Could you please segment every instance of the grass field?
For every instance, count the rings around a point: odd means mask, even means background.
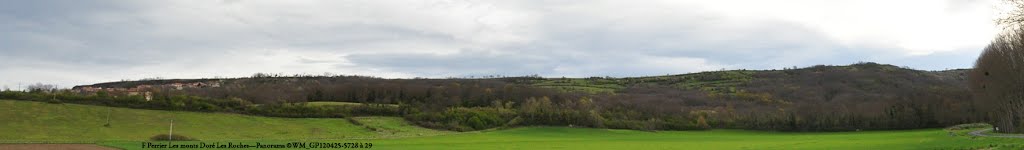
[[[575,78],[567,78],[565,79],[558,79],[546,80],[532,84],[532,86],[547,88],[558,89],[564,91],[578,91],[594,93],[611,93],[617,90],[623,89],[624,87],[615,81],[606,79],[594,79],[594,80]]]
[[[755,71],[743,70],[732,70],[728,71],[717,71],[687,74],[643,77],[623,78],[554,78],[542,80],[534,80],[530,85],[543,88],[558,89],[562,91],[579,91],[593,93],[613,93],[616,91],[624,89],[629,86],[658,85],[665,85],[683,89],[695,89],[710,92],[720,92],[730,93],[734,92],[737,86],[752,81]]]
[[[107,140],[146,140],[154,135],[167,133],[172,118],[174,122],[174,133],[188,136],[202,140],[207,139],[283,139],[328,138],[332,139],[349,138],[374,138],[380,134],[353,124],[343,119],[306,119],[261,117],[235,114],[186,112],[131,109],[71,104],[54,104],[35,102],[4,100],[0,101],[0,133],[18,133],[16,134],[0,134],[0,142],[39,141],[83,142]],[[105,128],[108,112],[111,126]]]
[[[127,149],[141,149],[140,143],[154,135],[166,133],[168,123],[167,118],[175,118],[175,133],[191,136],[201,141],[175,142],[177,144],[225,142],[260,142],[266,144],[283,144],[289,142],[373,142],[373,149],[733,149],[737,150],[748,149],[989,149],[1024,149],[1024,139],[993,138],[965,136],[966,130],[956,132],[958,136],[949,136],[944,129],[931,129],[894,131],[839,132],[827,133],[798,133],[732,130],[647,132],[643,131],[553,127],[526,127],[510,129],[459,133],[431,130],[412,125],[397,117],[360,117],[352,118],[363,125],[353,124],[343,119],[302,119],[262,117],[231,114],[161,111],[118,108],[70,104],[52,104],[35,102],[0,100],[0,138],[2,143],[56,142],[95,143],[102,145]],[[111,127],[104,127],[107,112],[111,112]]]
[[[364,105],[363,103],[345,102],[340,102],[320,101],[315,101],[313,102],[306,102],[307,105],[312,106],[343,106],[360,105]],[[394,104],[382,104],[391,107],[398,107],[398,105]]]
[[[372,141],[382,149],[551,149],[962,149],[976,149],[988,147],[992,145],[1000,145],[1002,149],[1019,149],[1024,140],[1016,139],[972,138],[964,136],[952,137],[940,129],[897,131],[849,132],[829,133],[789,133],[731,130],[649,132],[626,130],[586,129],[547,127],[538,127],[534,128],[522,128],[475,134],[469,134],[421,138],[399,139]]]
[[[988,138],[973,138],[966,136],[948,136],[946,132],[940,129],[893,131],[847,132],[829,133],[790,133],[732,130],[650,132],[627,130],[590,129],[555,127],[528,127],[486,132],[458,134],[426,137],[369,140],[321,141],[315,142],[369,142],[373,144],[372,149],[578,149],[585,150],[608,149],[719,149],[726,150],[763,149],[794,150],[804,149],[813,150],[827,149],[831,150],[896,149],[921,149],[925,150],[940,149],[1022,149],[1023,139]],[[129,149],[139,149],[139,142],[107,142],[100,144],[104,145]],[[295,141],[269,141],[219,141],[223,142],[237,142],[281,144]]]

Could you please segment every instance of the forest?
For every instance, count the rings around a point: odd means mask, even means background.
[[[788,131],[851,131],[929,128],[984,121],[988,115],[979,112],[967,86],[966,75],[970,70],[925,71],[874,63],[858,63],[844,66],[817,66],[776,70],[727,70],[675,75],[636,77],[543,78],[538,76],[430,79],[389,79],[361,76],[327,75],[282,75],[259,73],[246,78],[123,81],[80,86],[74,89],[89,87],[118,88],[188,82],[216,82],[219,86],[174,89],[155,86],[144,89],[150,97],[122,92],[87,92],[37,87],[27,91],[0,91],[0,99],[9,99],[111,106],[148,109],[235,113],[279,117],[314,118],[348,118],[356,116],[398,116],[424,127],[457,131],[467,131],[520,126],[559,126],[646,130],[701,130],[719,128]],[[350,102],[356,105],[309,105],[308,102]]]

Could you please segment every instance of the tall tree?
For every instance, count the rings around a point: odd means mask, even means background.
[[[1001,10],[1003,14],[1001,15],[1003,16],[995,20],[997,24],[1003,25],[1005,27],[1018,27],[1024,23],[1024,0],[1002,0],[1005,7],[998,7],[1006,10]]]
[[[1020,123],[1024,120],[1024,29],[1016,28],[1007,31],[994,40],[982,53],[976,62],[974,69],[969,75],[970,86],[972,94],[979,104],[981,111],[986,111],[991,122],[1001,130],[997,132],[1018,133],[1024,131],[1024,124]]]

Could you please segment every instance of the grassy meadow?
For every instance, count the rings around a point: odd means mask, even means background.
[[[0,100],[0,128],[0,143],[56,142],[61,143],[90,143],[126,149],[142,149],[140,143],[148,140],[151,136],[166,133],[171,117],[175,120],[173,133],[186,135],[201,140],[188,142],[174,142],[180,144],[203,142],[259,142],[273,144],[283,144],[289,142],[373,142],[373,149],[724,149],[729,150],[758,149],[1024,149],[1024,139],[977,137],[965,136],[966,130],[955,131],[956,136],[950,136],[946,130],[934,129],[887,131],[806,133],[736,130],[682,131],[663,131],[653,132],[629,130],[553,127],[525,127],[460,133],[427,129],[410,124],[400,117],[358,117],[352,118],[356,123],[343,119],[307,119],[263,117],[232,114],[165,111],[132,109],[72,104],[56,104],[22,101]],[[110,117],[110,127],[105,127],[108,112]]]
[[[133,109],[73,104],[55,104],[24,101],[0,100],[0,117],[0,133],[18,133],[16,134],[0,134],[0,143],[49,141],[54,142],[88,142],[112,140],[127,140],[132,141],[147,140],[154,135],[167,134],[171,119],[174,119],[174,134],[180,134],[201,140],[216,139],[312,139],[374,138],[392,135],[370,130],[365,127],[354,124],[344,119],[318,118],[275,118],[223,113],[208,113]],[[435,136],[437,131],[421,128],[406,127],[402,131],[409,133],[419,133],[423,131]],[[384,120],[400,120],[400,118],[380,117]],[[110,127],[105,126],[109,115]],[[361,120],[376,120],[373,118],[364,118]]]
[[[786,150],[819,150],[823,149],[836,150],[893,149],[920,149],[924,150],[941,149],[1024,149],[1024,139],[989,138],[961,136],[950,136],[942,129],[909,130],[903,131],[877,131],[822,133],[791,133],[737,130],[687,131],[673,131],[651,132],[628,130],[596,129],[555,127],[526,127],[503,130],[425,137],[361,140],[313,140],[317,142],[369,142],[373,144],[372,149],[529,149],[577,149],[584,150],[607,149],[678,149],[743,150],[749,149]],[[131,149],[139,149],[139,142],[102,142],[101,145]],[[222,142],[256,142],[278,144],[303,140],[285,141],[265,140],[263,141],[218,141]]]
[[[418,138],[375,140],[371,142],[383,149],[729,149],[733,150],[752,149],[981,149],[995,146],[999,149],[1021,149],[1020,144],[1024,144],[1024,139],[974,138],[963,136],[948,136],[945,131],[939,129],[891,131],[849,132],[825,133],[791,133],[733,130],[644,132],[645,131],[548,127],[532,127],[496,131],[484,133]]]
[[[363,103],[345,102],[338,102],[320,101],[316,101],[314,102],[305,102],[306,105],[315,106],[343,106],[360,105],[364,105]],[[389,107],[398,107],[398,105],[394,104],[382,104]]]

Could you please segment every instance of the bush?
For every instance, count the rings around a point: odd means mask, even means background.
[[[356,120],[351,117],[345,117],[346,120],[351,123],[358,126],[364,126],[364,124]]]
[[[470,127],[471,127],[474,129],[480,130],[481,129],[485,129],[491,126],[485,123],[477,116],[473,116],[467,121]]]
[[[430,128],[437,128],[458,131],[465,131],[480,130],[498,127],[508,124],[511,118],[515,117],[515,112],[507,109],[499,109],[483,107],[474,107],[472,108],[459,107],[455,108],[450,108],[441,112],[421,112],[409,115],[405,118],[419,125]]]
[[[198,139],[191,138],[183,135],[176,134],[169,136],[166,134],[161,134],[151,137],[150,139],[154,141],[198,141]]]

